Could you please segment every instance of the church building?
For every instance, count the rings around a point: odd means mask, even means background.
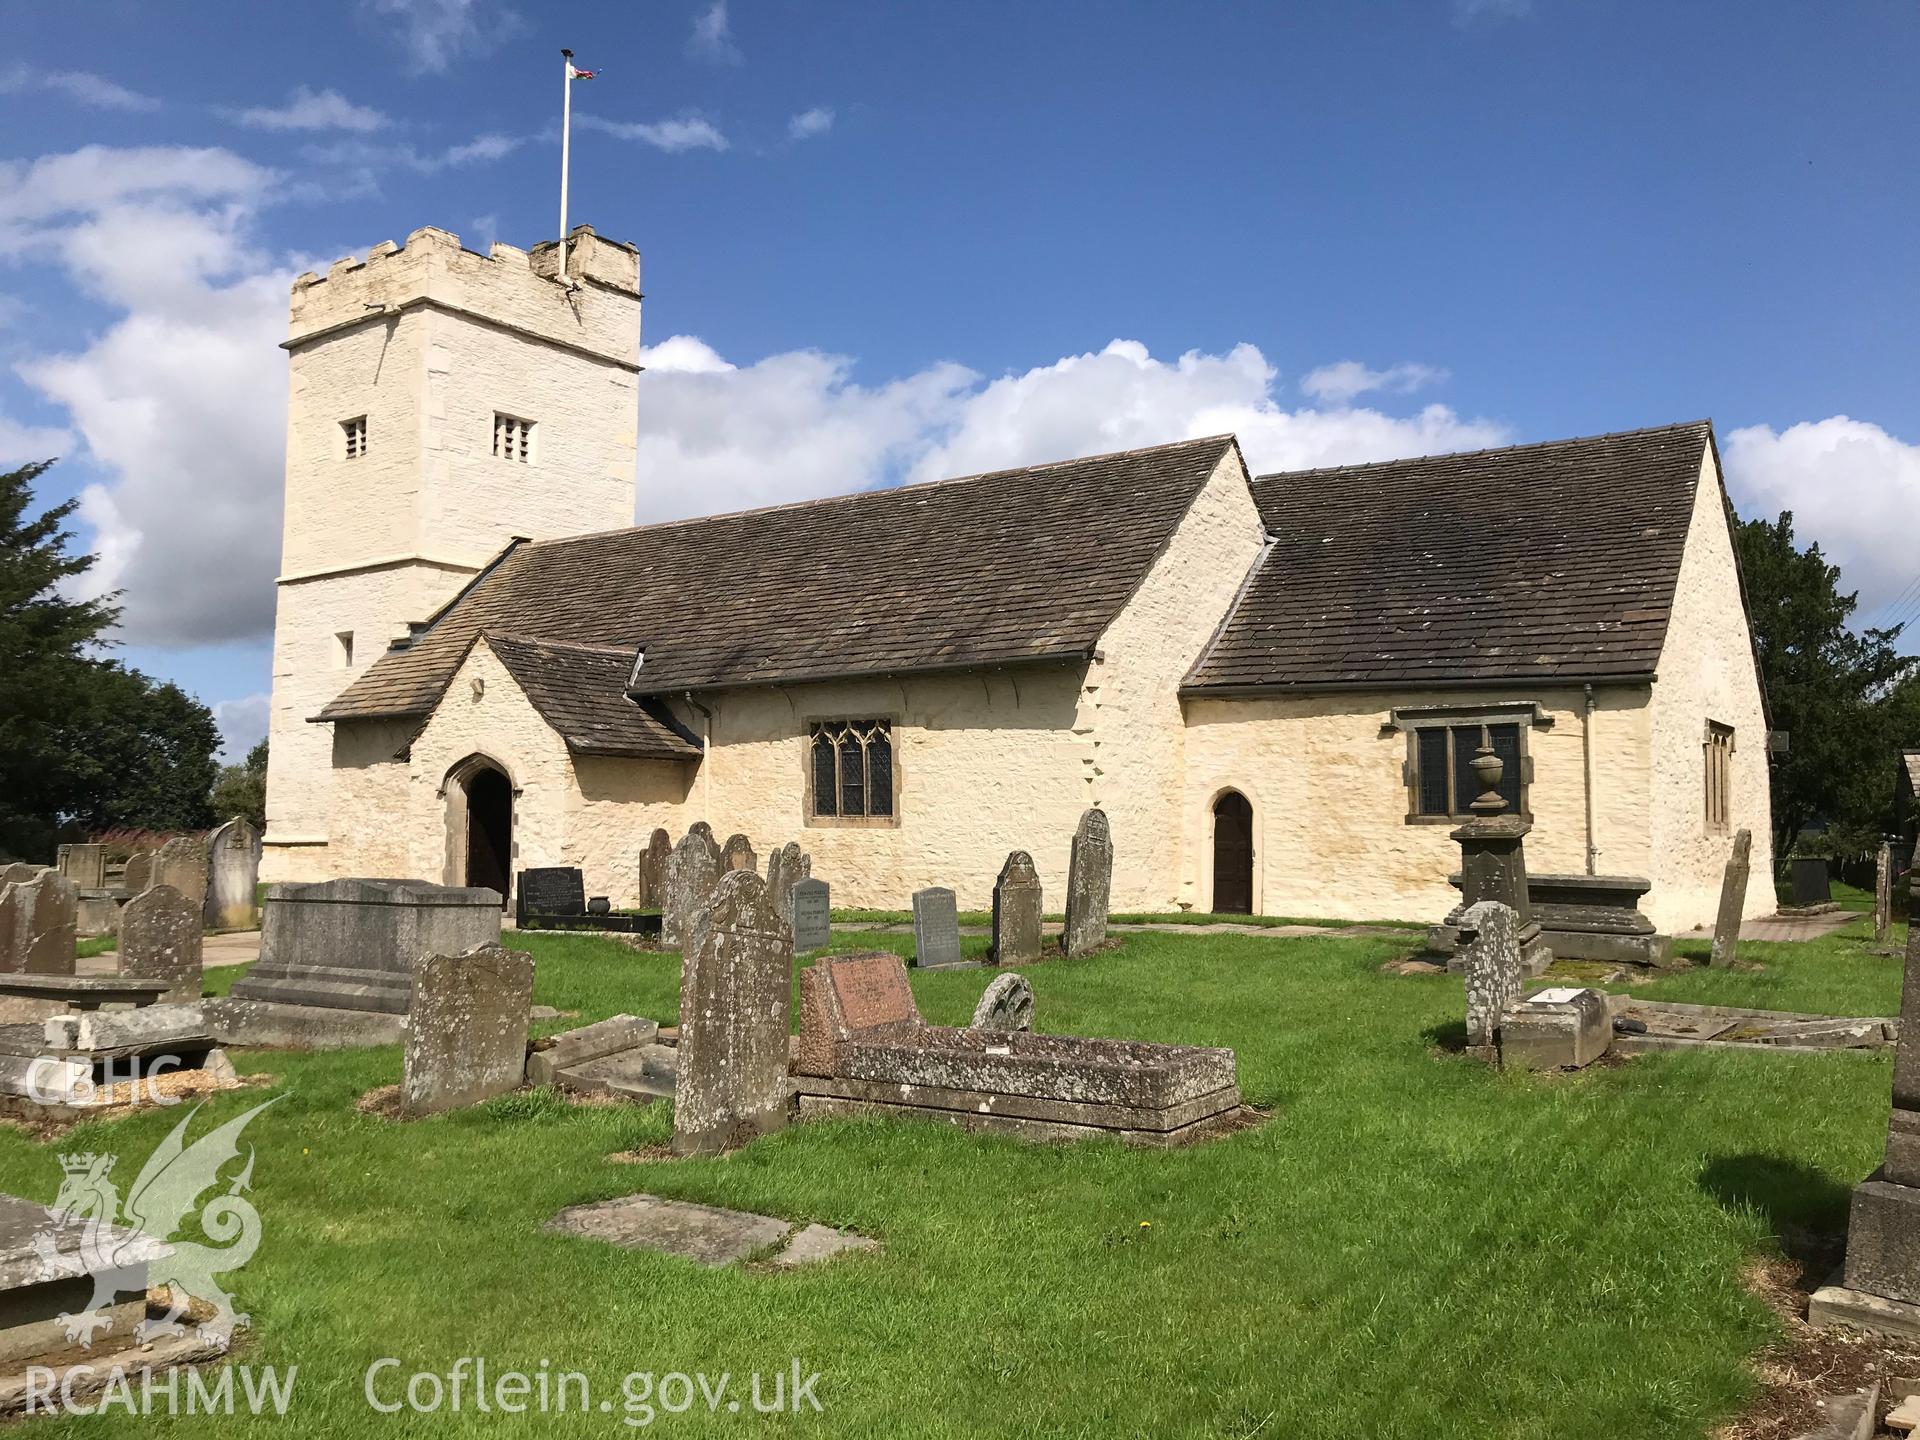
[[[1113,826],[1115,909],[1437,921],[1453,904],[1454,828],[1474,795],[1468,763],[1482,745],[1503,756],[1508,804],[1532,820],[1532,870],[1645,877],[1644,912],[1667,933],[1711,921],[1733,831],[1753,831],[1752,914],[1771,912],[1766,720],[1712,428],[1703,421],[1507,449],[1254,477],[1231,435],[686,521],[634,527],[636,473],[640,299],[638,254],[581,226],[567,242],[476,254],[434,228],[294,282],[284,544],[275,642],[265,879],[400,876],[508,889],[522,867],[578,865],[590,892],[632,903],[640,853],[656,825],[678,837],[694,819],[768,847],[797,839],[840,905],[900,909],[924,885],[952,886],[963,908],[983,908],[1007,852],[1028,849],[1056,909],[1078,814],[1101,807]]]

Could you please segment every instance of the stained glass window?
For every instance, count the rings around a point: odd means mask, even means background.
[[[894,813],[894,768],[890,720],[815,721],[811,727],[809,814],[815,818],[891,817]]]

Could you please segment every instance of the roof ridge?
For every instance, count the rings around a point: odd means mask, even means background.
[[[1025,465],[895,485],[883,485],[807,499],[617,527],[531,542],[530,548],[549,548],[620,534],[627,534],[840,504],[868,496],[914,492],[999,478],[1166,452],[1192,446],[1238,443],[1232,431],[1147,446],[1142,446]]]
[[[1373,461],[1270,472],[1252,477],[1255,483],[1276,479],[1352,473],[1384,467],[1438,459],[1462,459],[1540,449],[1554,448],[1595,441],[1624,439],[1667,432],[1677,432],[1705,426],[1711,434],[1712,421],[1709,416],[1698,419],[1623,430],[1459,451],[1440,451]]]

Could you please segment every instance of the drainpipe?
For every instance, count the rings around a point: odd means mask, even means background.
[[[1593,685],[1589,683],[1583,686],[1584,702],[1583,729],[1582,733],[1584,778],[1586,853],[1586,874],[1590,876],[1597,874],[1597,850],[1595,842],[1595,833],[1591,728],[1596,707]]]
[[[711,777],[710,753],[713,712],[696,698],[689,690],[684,697],[689,706],[699,711],[703,719],[701,739],[702,753],[701,779],[702,797],[701,805],[702,819],[711,815],[710,789]]]

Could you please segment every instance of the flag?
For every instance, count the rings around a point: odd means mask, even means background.
[[[568,68],[568,75],[570,79],[589,80],[595,78],[595,72],[591,70],[579,69],[575,67],[569,61]]]

